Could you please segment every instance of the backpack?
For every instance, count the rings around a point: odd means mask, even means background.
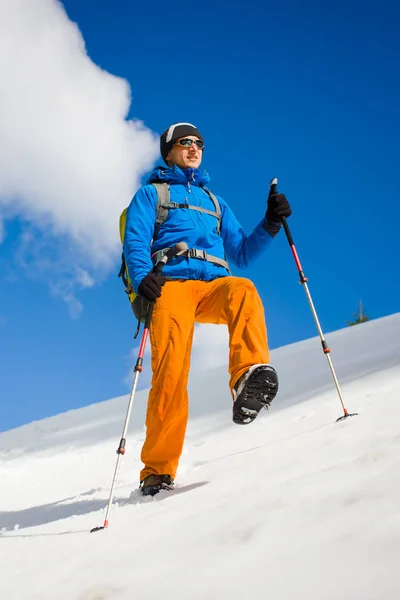
[[[205,187],[201,187],[209,196],[215,206],[215,211],[211,211],[197,206],[193,206],[186,203],[182,204],[170,201],[170,187],[168,183],[164,182],[162,183],[152,183],[156,190],[157,194],[156,219],[152,242],[157,238],[160,228],[166,220],[170,209],[184,209],[194,210],[212,215],[216,217],[218,221],[217,226],[217,232],[220,236],[221,222],[221,209],[217,197]],[[133,310],[139,321],[143,318],[143,299],[137,295],[133,289],[123,253],[121,259],[121,266],[118,276],[123,282]],[[203,250],[194,249],[190,249],[183,255],[188,257],[201,259],[225,267],[229,272],[229,266],[226,260],[210,255]],[[120,216],[119,225],[121,242],[123,245],[125,232],[127,207]],[[170,248],[163,248],[152,255],[152,259],[154,266],[165,254]]]

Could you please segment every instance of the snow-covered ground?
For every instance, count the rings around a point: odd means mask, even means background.
[[[291,600],[399,600],[400,594],[400,314],[384,318],[327,335],[348,410],[360,415],[337,423],[342,410],[317,338],[273,351],[272,362],[280,373],[281,391],[270,411],[262,413],[253,424],[243,427],[231,423],[231,401],[227,386],[226,367],[190,376],[191,415],[176,490],[146,499],[136,493],[147,391],[136,395],[126,454],[123,459],[109,529],[89,534],[91,527],[102,525],[128,398],[123,397],[34,423],[0,435],[0,598],[10,600],[112,600],[145,599],[226,600],[252,599]]]

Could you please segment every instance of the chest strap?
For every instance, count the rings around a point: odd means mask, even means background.
[[[181,203],[171,202],[170,203],[165,205],[161,205],[161,208],[166,209],[186,209],[193,210],[211,215],[217,218],[218,219],[220,218],[220,214],[214,211],[209,210],[199,206],[196,206],[185,203]]]
[[[227,261],[209,254],[203,250],[193,248],[181,252],[176,255],[181,256],[188,258],[193,258],[206,261],[223,267],[230,272],[228,263]],[[164,257],[164,255],[168,252],[169,248],[164,248],[152,254],[152,260],[155,265]]]

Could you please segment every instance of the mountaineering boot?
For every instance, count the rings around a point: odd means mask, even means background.
[[[163,489],[165,490],[169,490],[173,489],[174,481],[170,475],[166,475],[150,474],[140,483],[140,490],[143,495],[148,495],[153,496]]]
[[[247,424],[252,422],[257,416],[259,412],[263,407],[267,409],[274,398],[278,390],[278,377],[274,368],[265,364],[254,365],[240,378],[235,387],[234,393],[233,416],[233,421],[238,424]]]

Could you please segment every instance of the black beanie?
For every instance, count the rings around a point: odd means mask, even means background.
[[[195,126],[189,123],[175,123],[170,126],[160,137],[160,151],[161,155],[165,161],[168,154],[170,150],[176,142],[180,138],[190,135],[196,136],[204,142],[203,138],[201,134]]]

